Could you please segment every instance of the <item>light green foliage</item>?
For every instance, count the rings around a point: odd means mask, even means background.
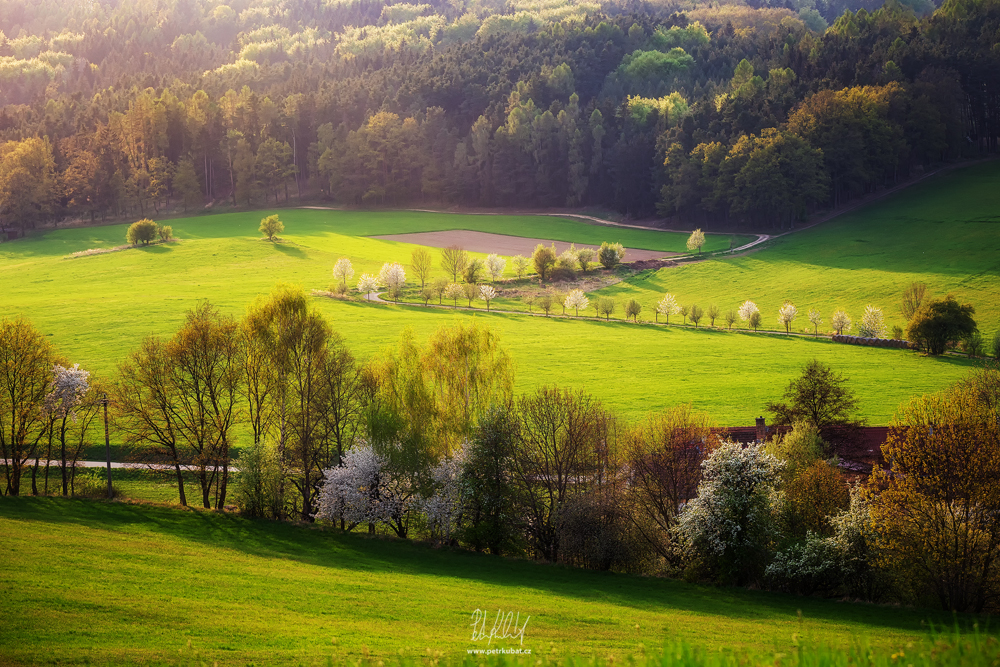
[[[824,445],[817,428],[807,421],[800,421],[793,425],[792,430],[783,435],[774,437],[765,444],[765,452],[785,462],[783,476],[786,481],[795,477],[798,472],[812,464],[816,460],[824,457]]]
[[[148,245],[156,239],[158,234],[158,225],[153,221],[148,219],[144,219],[135,222],[130,225],[126,232],[126,241],[132,245]]]
[[[273,241],[277,235],[284,231],[284,224],[279,218],[277,214],[265,217],[261,221],[259,231],[269,240]]]
[[[161,241],[170,241],[172,238],[172,227],[168,225],[158,226],[158,235]]]
[[[598,258],[603,267],[610,270],[622,262],[625,256],[625,250],[621,243],[616,242],[614,243],[602,242],[598,254]]]
[[[634,120],[641,124],[646,124],[651,114],[656,111],[661,125],[665,127],[677,125],[689,112],[689,106],[686,99],[677,92],[673,92],[668,95],[657,99],[646,98],[639,96],[629,96],[626,103],[629,112]]]

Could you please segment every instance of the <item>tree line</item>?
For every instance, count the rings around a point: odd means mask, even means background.
[[[520,31],[501,31],[414,52],[404,48],[348,58],[325,58],[300,48],[292,60],[267,62],[221,75],[182,68],[143,77],[121,73],[85,95],[54,92],[0,110],[0,225],[10,237],[44,220],[155,213],[165,206],[193,211],[210,202],[250,206],[318,193],[344,204],[391,206],[419,203],[452,203],[480,206],[604,206],[637,216],[659,213],[710,226],[788,226],[818,206],[834,205],[951,159],[993,153],[997,147],[997,53],[991,42],[1000,14],[996,1],[951,0],[920,20],[908,8],[892,0],[878,10],[847,11],[822,33],[811,30],[789,10],[697,11],[672,15],[615,13]]]
[[[915,399],[898,410],[882,453],[891,466],[853,484],[838,467],[828,434],[860,423],[848,380],[820,362],[811,362],[767,410],[783,428],[771,438],[742,444],[731,441],[691,405],[668,408],[629,424],[587,392],[547,385],[515,396],[512,364],[495,333],[472,324],[442,327],[424,343],[405,333],[397,346],[361,362],[297,290],[281,287],[253,304],[240,321],[222,315],[207,302],[189,312],[182,327],[169,339],[149,337],[121,363],[114,377],[100,385],[77,367],[67,368],[27,320],[4,320],[0,326],[0,453],[6,461],[4,495],[30,494],[48,493],[49,461],[59,462],[54,491],[70,495],[75,456],[101,431],[96,420],[106,390],[113,426],[133,455],[176,483],[179,501],[221,510],[232,503],[248,516],[327,524],[340,530],[359,530],[595,569],[660,574],[803,593],[922,603],[935,600],[946,609],[980,611],[993,608],[1000,579],[996,558],[1000,550],[996,483],[1000,461],[1000,373],[993,367],[979,369],[945,392]]]

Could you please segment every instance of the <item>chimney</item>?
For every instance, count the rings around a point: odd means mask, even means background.
[[[756,419],[756,441],[760,443],[764,442],[766,436],[766,432],[765,419],[761,416]]]

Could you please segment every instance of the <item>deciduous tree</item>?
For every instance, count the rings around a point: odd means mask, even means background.
[[[273,214],[262,219],[260,225],[259,230],[268,240],[273,242],[278,234],[284,231],[284,226],[277,214]]]
[[[697,251],[699,255],[705,242],[705,236],[700,228],[693,231],[689,237],[686,244],[689,251]]]
[[[426,281],[429,279],[432,268],[432,258],[430,253],[426,248],[418,247],[411,252],[411,268],[414,274],[420,281],[421,289],[425,288]]]
[[[586,309],[589,304],[589,300],[581,289],[574,289],[569,292],[564,302],[564,307],[574,309],[576,315],[579,316],[579,309]]]
[[[346,292],[348,280],[352,279],[355,273],[350,258],[342,257],[336,262],[332,272],[334,278],[340,281],[343,289]]]
[[[950,344],[954,344],[976,331],[976,323],[973,317],[976,309],[970,304],[959,304],[952,294],[943,299],[931,301],[923,305],[912,317],[907,328],[907,339],[924,349],[931,355],[942,355]]]
[[[535,270],[543,283],[549,276],[551,271],[556,264],[557,258],[554,245],[550,247],[538,244],[532,254],[532,259]]]
[[[820,431],[830,426],[858,423],[853,415],[857,409],[858,403],[854,394],[847,385],[847,380],[843,375],[835,373],[830,367],[817,360],[813,360],[804,367],[800,376],[790,382],[783,395],[787,403],[768,402],[767,410],[774,415],[775,423],[789,424],[804,420]]]
[[[459,276],[463,274],[469,261],[468,253],[462,248],[456,245],[452,245],[441,250],[441,264],[442,268],[447,275],[451,276],[453,283],[457,283]]]

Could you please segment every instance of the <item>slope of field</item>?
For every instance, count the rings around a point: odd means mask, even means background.
[[[933,296],[941,297],[949,293],[976,306],[979,329],[990,335],[1000,328],[1000,160],[943,173],[897,194],[810,229],[781,237],[764,249],[744,257],[706,262],[648,273],[602,292],[624,300],[632,296],[650,305],[667,290],[676,295],[682,304],[719,305],[724,311],[750,298],[761,308],[765,328],[777,329],[777,312],[787,298],[800,310],[793,330],[813,330],[805,314],[811,307],[820,310],[827,324],[834,309],[843,308],[857,321],[869,303],[882,308],[888,324],[906,327],[900,311],[901,293],[912,281],[925,282]]]
[[[684,640],[700,647],[773,654],[790,650],[793,632],[802,640],[844,648],[863,640],[878,649],[894,649],[925,638],[924,622],[951,623],[952,617],[933,612],[844,603],[734,589],[718,589],[659,579],[583,571],[428,547],[423,545],[216,514],[119,503],[0,497],[0,548],[5,574],[0,581],[0,663],[117,664],[171,661],[190,642],[208,664],[312,664],[332,656],[421,656],[428,648],[456,661],[487,642],[471,642],[471,616],[475,609],[513,611],[528,619],[523,647],[542,653],[625,657],[643,645],[654,648],[669,640]],[[517,640],[498,643],[518,648]]]
[[[206,298],[233,316],[240,316],[251,301],[282,281],[322,290],[332,284],[331,269],[338,256],[351,256],[357,274],[377,271],[384,261],[408,262],[413,246],[363,237],[356,234],[501,222],[504,229],[554,238],[579,231],[579,237],[622,231],[618,238],[632,246],[673,243],[674,236],[639,230],[610,229],[567,220],[438,215],[411,213],[349,213],[307,210],[282,211],[286,223],[285,242],[274,244],[258,239],[260,211],[171,221],[180,242],[72,259],[65,256],[85,249],[119,245],[125,226],[62,230],[0,246],[0,280],[4,314],[30,317],[69,360],[106,376],[148,334],[169,335],[181,325],[185,311]],[[359,356],[367,356],[395,343],[407,327],[423,339],[439,326],[470,316],[499,330],[516,363],[519,392],[550,382],[586,389],[628,417],[637,417],[649,410],[691,401],[724,425],[750,424],[811,358],[820,358],[848,376],[861,399],[862,414],[877,424],[886,423],[900,403],[912,395],[937,390],[958,378],[967,366],[963,361],[926,359],[901,351],[851,347],[818,341],[652,327],[516,315],[473,313],[317,299],[316,304]],[[725,265],[714,261],[700,266]]]

